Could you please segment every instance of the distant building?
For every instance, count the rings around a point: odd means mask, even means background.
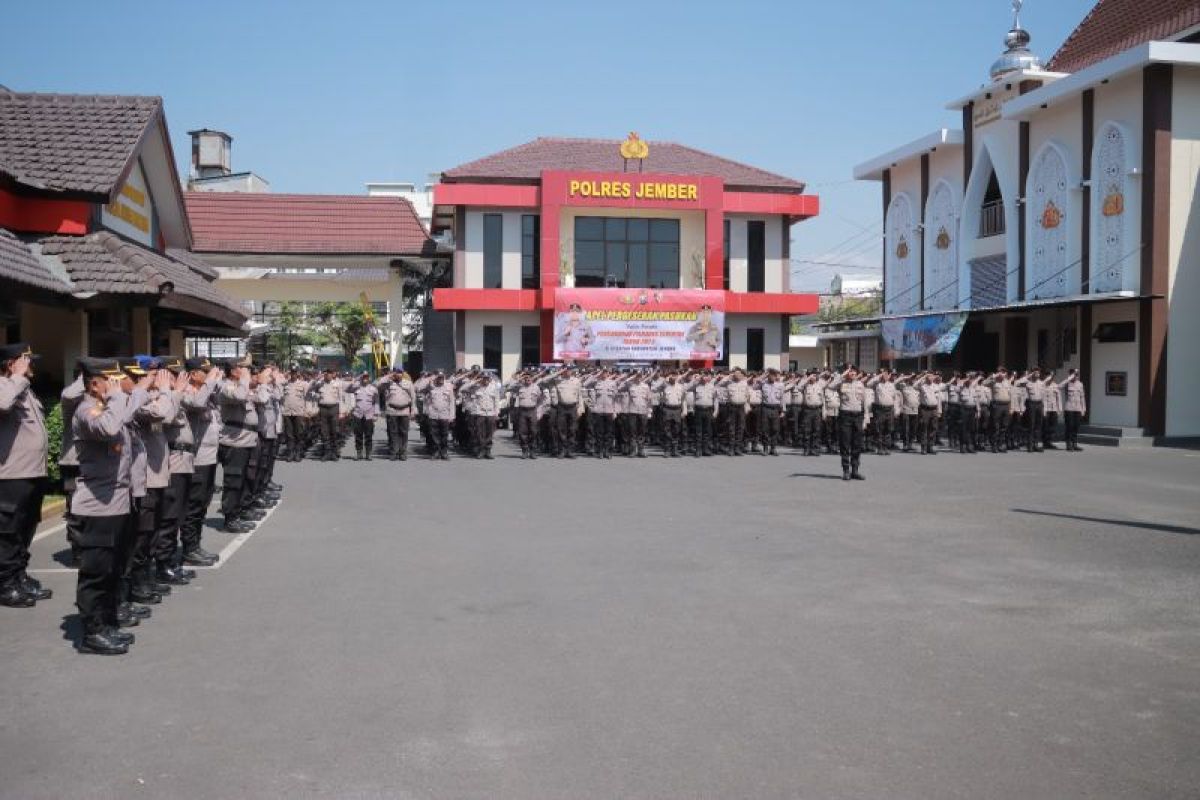
[[[430,230],[433,212],[433,197],[434,187],[440,176],[436,173],[429,175],[429,181],[419,188],[415,183],[399,182],[377,182],[367,183],[366,187],[368,196],[387,196],[400,197],[410,203],[425,229]]]
[[[188,252],[193,241],[160,97],[19,93],[0,89],[0,342],[26,341],[43,357],[37,372],[40,393],[68,381],[78,357],[129,355],[144,353],[183,355],[188,336],[219,335],[237,343],[247,320],[238,303],[214,284],[216,269]]]
[[[856,178],[880,182],[885,209],[884,326],[935,314],[970,312],[956,349],[933,363],[960,369],[1026,368],[1079,369],[1088,387],[1090,423],[1174,438],[1200,437],[1200,378],[1194,347],[1200,336],[1200,117],[1200,5],[1194,0],[1100,0],[1045,67],[1029,48],[1030,36],[1016,19],[986,83],[947,105],[962,116],[962,129],[942,129],[869,160],[853,170]],[[852,325],[829,327],[845,334]]]
[[[261,193],[270,191],[269,182],[252,172],[231,172],[231,147],[232,137],[223,132],[207,129],[189,131],[192,142],[191,169],[187,185],[188,191],[223,192],[240,192]]]

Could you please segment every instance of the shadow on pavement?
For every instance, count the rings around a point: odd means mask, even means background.
[[[1200,528],[1166,524],[1085,516],[1018,508],[1013,508],[1012,511],[1018,513],[1053,517],[1105,524],[1186,535],[1193,535],[1200,534]]]
[[[794,478],[808,478],[832,480],[841,480],[841,476],[832,474],[802,473],[794,473],[788,476]]]

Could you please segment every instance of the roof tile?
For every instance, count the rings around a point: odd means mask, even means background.
[[[161,109],[162,101],[157,97],[21,93],[0,91],[0,173],[30,187],[54,191],[70,191],[108,196],[113,191],[145,130]]]
[[[434,245],[408,201],[397,197],[254,193],[186,192],[185,200],[193,234],[195,251],[229,253],[430,255],[434,253]]]
[[[72,287],[64,280],[59,279],[50,272],[17,236],[7,230],[0,228],[0,279],[10,280],[40,289],[63,293],[69,293]]]
[[[1093,8],[1047,64],[1047,70],[1073,73],[1148,41],[1169,39],[1190,28],[1200,25],[1200,3],[1196,0],[1099,0]]]
[[[540,138],[456,167],[443,173],[443,179],[451,182],[481,179],[539,180],[543,170],[572,170],[609,172],[622,170],[624,165],[619,152],[620,140],[564,138]],[[722,178],[727,186],[757,190],[774,190],[800,193],[805,189],[802,182],[673,142],[648,142],[649,154],[642,166],[646,172],[667,174],[702,175]]]

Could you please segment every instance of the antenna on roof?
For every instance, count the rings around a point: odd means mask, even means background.
[[[1012,0],[1012,4],[1014,15],[1013,29],[1020,29],[1020,24],[1019,15],[1022,9],[1024,0]]]

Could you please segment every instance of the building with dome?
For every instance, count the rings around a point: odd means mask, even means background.
[[[1200,435],[1200,217],[1200,4],[1194,0],[1100,0],[1057,52],[1043,64],[1019,18],[1020,7],[985,83],[946,105],[961,116],[961,128],[941,129],[859,164],[853,176],[880,183],[884,210],[884,295],[882,316],[830,332],[881,338],[881,356],[906,365],[926,364],[959,369],[1030,368],[1079,369],[1088,386],[1092,432],[1111,441],[1179,441]],[[947,338],[942,353],[905,348],[900,331],[954,326],[962,325],[957,344]]]

